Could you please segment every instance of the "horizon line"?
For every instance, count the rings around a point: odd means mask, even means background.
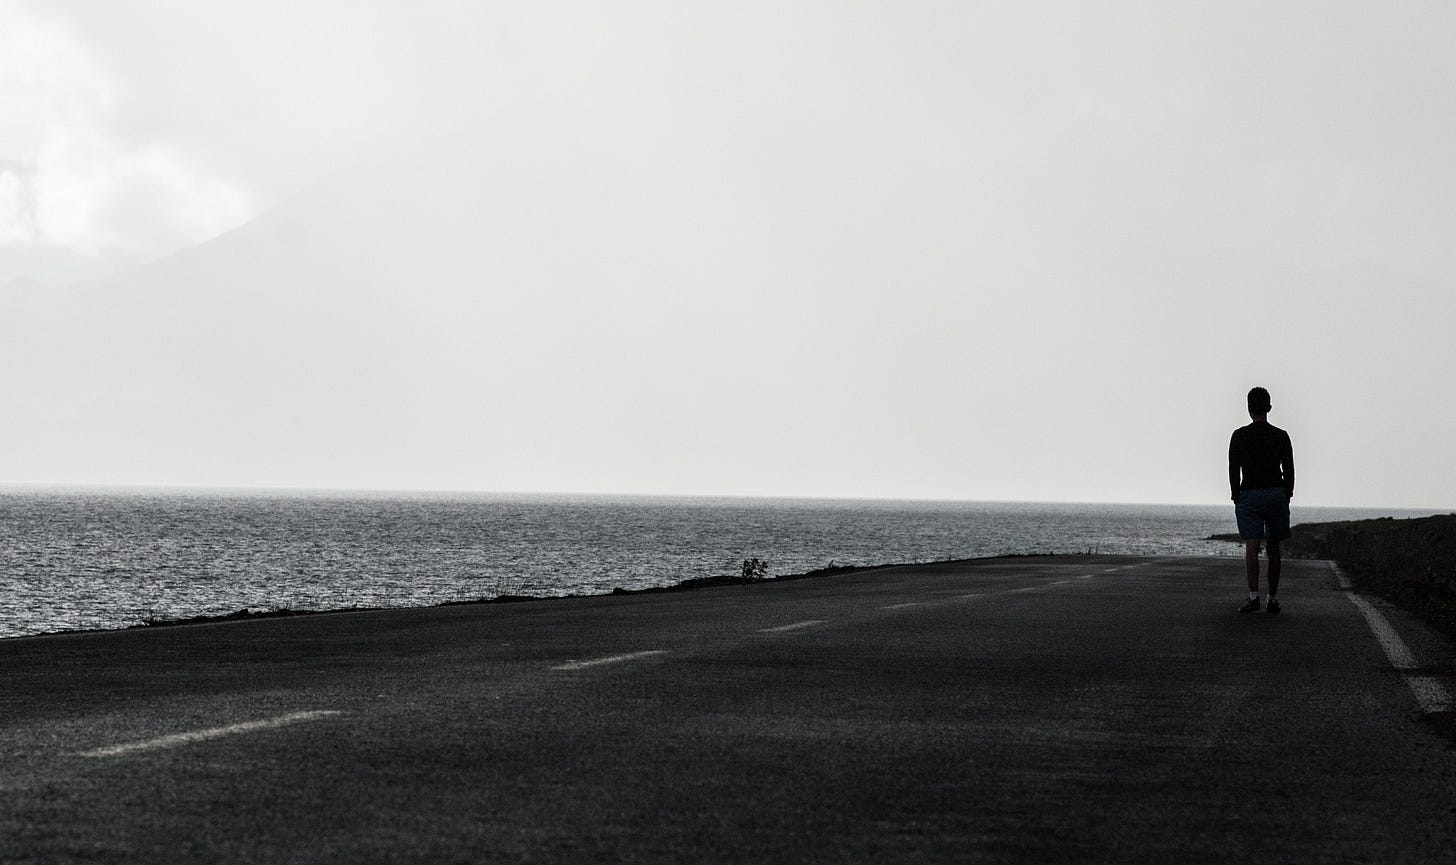
[[[198,484],[0,481],[0,493],[16,490],[32,491],[121,493],[130,492],[266,495],[275,494],[324,497],[332,495],[405,496],[440,496],[444,495],[603,498],[720,499],[773,501],[899,502],[963,504],[1082,505],[1107,505],[1161,507],[1217,507],[1230,504],[1227,500],[1174,502],[1052,499],[1014,499],[894,496],[880,495],[825,495],[821,494],[670,492],[612,492],[568,490],[490,490],[467,488],[371,487],[243,484]],[[1436,513],[1456,513],[1456,508],[1406,505],[1297,504],[1293,507],[1358,510],[1430,511]]]

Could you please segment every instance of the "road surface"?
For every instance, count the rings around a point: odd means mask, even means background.
[[[1401,670],[1327,564],[1287,562],[1283,615],[1241,614],[1241,560],[1064,556],[906,566],[823,578],[669,593],[378,612],[0,640],[0,862],[1295,862],[1456,862],[1456,751],[1442,731],[1456,672],[1453,644],[1394,610],[1373,605],[1414,659]]]

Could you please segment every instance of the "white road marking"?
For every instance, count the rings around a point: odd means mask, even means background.
[[[760,629],[760,633],[778,633],[811,627],[825,623],[827,620],[812,619],[774,627]]]
[[[897,604],[882,606],[881,609],[886,610],[892,610],[908,608],[922,605],[921,602],[906,602]]]
[[[1442,712],[1451,709],[1452,703],[1450,696],[1441,681],[1432,676],[1406,673],[1405,678],[1408,686],[1421,706],[1424,713]]]
[[[1366,600],[1353,592],[1351,583],[1332,561],[1331,566],[1346,596],[1362,614],[1393,667],[1402,672],[1407,684],[1424,712],[1429,713],[1449,710],[1452,705],[1451,698],[1442,683],[1434,677],[1412,672],[1420,666],[1412,652],[1381,612]]]
[[[573,661],[554,666],[550,669],[565,671],[578,670],[603,665],[616,663],[665,654],[667,650],[647,650],[587,660]]]
[[[1033,592],[1067,584],[1071,580],[1059,580],[1052,582],[1009,590],[1005,593],[1016,593]]]
[[[1041,584],[997,591],[989,592],[969,593],[958,595],[959,598],[970,598],[983,597],[989,595],[993,596],[1035,592],[1072,583],[1074,579],[1064,579]],[[1086,579],[1094,575],[1086,575],[1075,579]],[[882,609],[889,609],[892,607],[885,607]]]
[[[338,710],[313,710],[293,713],[269,719],[248,722],[169,735],[147,740],[105,747],[77,753],[76,756],[96,758],[117,756],[167,748],[238,734],[270,729],[341,714]]]

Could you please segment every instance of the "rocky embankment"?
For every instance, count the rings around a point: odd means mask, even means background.
[[[1330,559],[1339,562],[1351,580],[1361,588],[1373,591],[1400,605],[1418,612],[1447,632],[1456,637],[1456,513],[1412,519],[1385,518],[1372,520],[1299,524],[1292,528],[1292,537],[1283,545],[1287,555],[1300,558]]]

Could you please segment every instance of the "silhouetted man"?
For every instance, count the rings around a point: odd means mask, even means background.
[[[1291,440],[1287,432],[1268,423],[1267,418],[1271,405],[1269,392],[1260,386],[1248,391],[1247,404],[1252,423],[1233,431],[1229,451],[1229,478],[1239,533],[1244,542],[1248,597],[1238,612],[1254,612],[1260,610],[1259,587],[1259,556],[1261,540],[1268,542],[1268,581],[1267,614],[1281,612],[1277,594],[1281,568],[1280,542],[1290,537],[1289,501],[1293,496],[1295,475]]]

